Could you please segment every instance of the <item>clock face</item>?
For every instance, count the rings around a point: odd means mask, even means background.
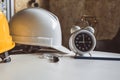
[[[93,44],[94,42],[92,37],[91,34],[83,32],[80,33],[75,36],[74,42],[77,49],[83,52],[86,52],[91,50],[93,46]]]

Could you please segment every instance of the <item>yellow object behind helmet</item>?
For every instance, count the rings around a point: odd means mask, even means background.
[[[1,11],[0,14],[0,54],[2,54],[2,53],[7,51],[11,49],[15,46],[15,44],[12,40],[12,38],[9,33],[9,28],[8,23],[5,16]]]

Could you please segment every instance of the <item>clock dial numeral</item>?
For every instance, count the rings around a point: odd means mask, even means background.
[[[81,35],[78,36],[81,37]]]
[[[90,44],[93,42],[89,41]]]
[[[81,49],[81,47],[78,48]]]
[[[76,44],[77,47],[80,47],[78,46],[80,45]]]

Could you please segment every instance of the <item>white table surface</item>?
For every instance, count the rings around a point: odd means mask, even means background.
[[[40,59],[40,56],[38,55],[28,54],[24,55],[20,54],[22,55],[11,55],[12,61],[9,63],[4,63],[0,64],[0,80],[120,80],[120,61],[113,61],[95,60],[91,60],[75,59],[67,57],[60,58],[60,61],[57,63],[51,63],[46,59]],[[110,55],[108,53],[102,52],[93,52],[95,56],[95,54],[106,56],[105,55],[112,56],[116,56],[120,57],[120,55],[110,53]]]

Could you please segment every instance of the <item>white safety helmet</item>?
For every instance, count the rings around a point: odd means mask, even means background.
[[[40,8],[27,8],[29,9],[25,9],[20,11],[14,15],[10,21],[10,28],[11,34],[13,38],[13,41],[17,42],[15,43],[23,44],[34,45],[46,47],[50,47],[55,49],[64,53],[72,53],[71,51],[64,47],[62,45],[61,29],[60,24],[58,19],[55,15],[50,12]]]

